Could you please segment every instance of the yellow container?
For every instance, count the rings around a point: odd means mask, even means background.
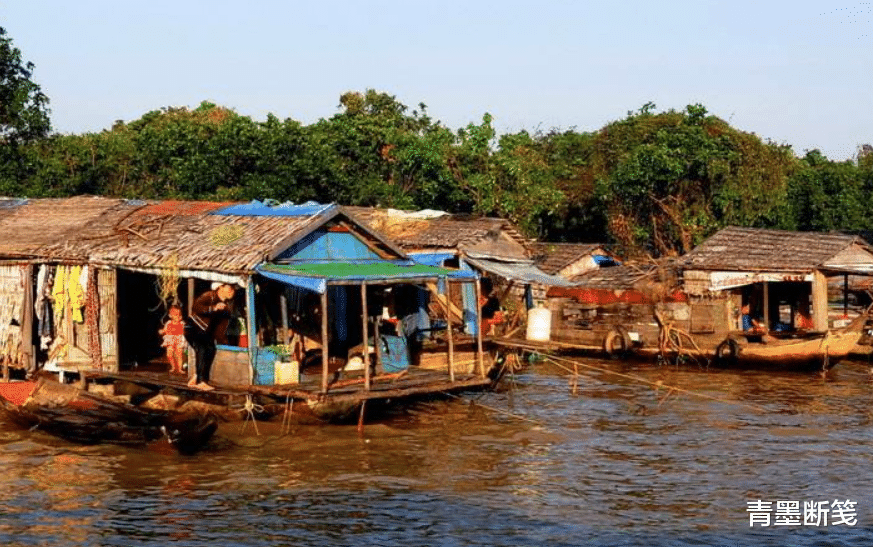
[[[275,384],[280,385],[293,384],[297,384],[300,380],[299,363],[296,361],[287,362],[275,361],[274,365],[275,377]]]

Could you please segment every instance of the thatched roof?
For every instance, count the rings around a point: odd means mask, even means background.
[[[640,283],[647,283],[651,282],[666,283],[672,287],[678,286],[679,269],[676,259],[669,258],[653,262],[628,262],[621,265],[594,269],[570,278],[571,282],[580,287],[590,288],[620,290],[627,290],[639,288]]]
[[[535,264],[542,270],[551,275],[557,274],[569,266],[582,259],[598,252],[603,252],[603,245],[587,243],[560,243],[536,242],[528,245]]]
[[[132,267],[176,267],[184,269],[242,273],[252,272],[257,264],[272,258],[315,229],[332,220],[357,225],[338,205],[325,206],[320,212],[298,216],[221,215],[211,213],[230,204],[224,203],[184,201],[137,201],[96,197],[76,197],[65,199],[35,199],[19,205],[12,214],[0,215],[0,230],[4,235],[0,244],[0,258],[39,259],[57,261],[86,261],[91,263]],[[386,253],[402,255],[401,251],[367,228],[358,226],[359,230]]]
[[[527,241],[512,223],[505,219],[444,214],[430,218],[422,218],[414,213],[384,209],[357,207],[346,208],[358,219],[372,229],[384,234],[408,252],[448,250],[468,252],[470,255],[483,257],[488,256],[506,259],[528,260]]]
[[[799,232],[735,227],[727,227],[715,234],[682,258],[685,269],[740,271],[767,271],[810,272],[822,267],[853,246],[867,248],[867,243],[857,236],[832,233]]]

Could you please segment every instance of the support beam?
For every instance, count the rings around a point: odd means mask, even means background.
[[[765,281],[763,283],[763,324],[766,330],[770,331],[770,310],[769,287],[769,282]]]
[[[827,284],[827,279],[823,272],[815,271],[813,274],[812,291],[813,315],[813,326],[816,331],[827,331],[829,326],[828,317]]]
[[[281,322],[282,332],[282,344],[290,344],[291,338],[289,330],[288,305],[286,296],[284,292],[284,286],[283,291],[280,297]]]
[[[474,282],[475,292],[475,322],[476,328],[477,354],[478,366],[480,374],[483,378],[486,377],[486,373],[484,365],[483,347],[482,338],[481,311],[480,301],[481,295],[480,286],[477,278]]]
[[[848,274],[844,274],[843,294],[844,314],[844,318],[848,318],[848,295],[849,287]]]
[[[371,386],[371,378],[369,362],[368,329],[368,312],[367,289],[366,283],[365,282],[361,284],[361,293],[362,313],[363,323],[362,327],[363,337],[363,356],[362,356],[364,368],[365,390],[369,391]],[[361,412],[363,417],[363,403]]]
[[[255,374],[255,361],[259,344],[255,310],[256,304],[255,285],[253,277],[248,277],[246,287],[246,328],[248,335],[248,352],[251,365],[250,376],[250,383],[253,383]]]
[[[447,335],[448,349],[448,367],[449,377],[451,382],[455,382],[454,365],[454,350],[453,331],[451,315],[449,310],[449,306],[446,306]],[[446,291],[446,301],[450,306],[451,300],[451,284],[450,280],[447,276],[445,279]]]
[[[328,371],[329,363],[328,332],[328,302],[327,289],[325,292],[321,294],[321,309],[322,319],[321,323],[322,351],[322,360],[323,364],[322,371],[322,393],[326,393],[328,388],[329,370]]]

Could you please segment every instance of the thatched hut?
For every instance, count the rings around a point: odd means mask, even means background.
[[[98,370],[110,373],[141,369],[153,363],[161,354],[158,330],[170,301],[177,301],[189,307],[194,298],[214,283],[231,283],[239,287],[235,308],[239,321],[227,327],[227,345],[220,346],[213,373],[214,381],[228,385],[277,385],[274,362],[285,357],[283,350],[293,341],[302,358],[318,367],[316,391],[327,392],[332,374],[338,377],[356,345],[365,364],[360,373],[363,389],[370,390],[372,374],[381,373],[384,356],[372,341],[386,332],[380,322],[387,287],[412,287],[423,306],[412,306],[409,316],[422,311],[429,296],[424,286],[448,290],[477,285],[473,274],[417,264],[385,236],[358,221],[348,210],[336,205],[144,201],[82,196],[64,199],[3,200],[0,204],[0,228],[5,236],[0,244],[0,319],[4,364],[12,367],[77,373]],[[425,360],[442,366],[447,387],[463,381],[484,383],[483,354],[472,330],[475,367],[456,363],[450,327],[440,340],[449,347],[430,352],[443,358]]]

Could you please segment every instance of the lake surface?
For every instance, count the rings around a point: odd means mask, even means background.
[[[425,403],[370,420],[360,436],[354,426],[298,426],[283,436],[280,423],[258,423],[260,436],[238,424],[223,424],[218,438],[203,452],[188,458],[162,449],[141,450],[109,446],[83,447],[0,423],[0,542],[7,545],[221,545],[538,546],[583,545],[759,545],[826,546],[873,545],[872,381],[868,363],[843,363],[827,375],[722,371],[579,359],[579,380],[572,379],[572,361],[538,362],[506,380],[499,391]],[[810,502],[840,503],[827,525],[775,525],[777,501]],[[749,501],[771,502],[770,526],[750,525]]]

